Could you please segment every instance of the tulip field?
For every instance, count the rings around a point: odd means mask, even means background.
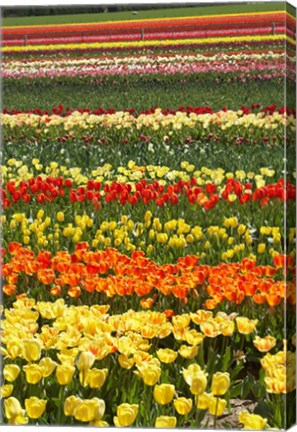
[[[296,207],[295,137],[296,19],[285,2],[267,3],[264,9],[233,11],[195,15],[177,11],[167,18],[125,19],[102,22],[76,22],[41,25],[3,25],[1,42],[3,99],[0,117],[2,131],[1,184],[2,273],[0,415],[2,425],[63,425],[68,426],[239,429],[259,430],[286,429],[295,423],[296,385],[296,298],[295,281]]]

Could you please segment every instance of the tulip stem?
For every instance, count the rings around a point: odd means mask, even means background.
[[[64,396],[65,386],[61,385],[60,387],[59,394],[59,407],[57,419],[57,425],[62,425],[63,408],[64,406],[63,400]]]
[[[213,426],[215,430],[216,428],[217,419],[217,415],[218,405],[219,400],[217,397],[216,404],[215,413],[214,420],[214,424]]]
[[[200,409],[196,408],[195,419],[195,426],[198,427],[199,423],[198,425],[199,421],[199,410]],[[196,406],[198,404],[198,400],[199,396],[197,394],[197,402]]]

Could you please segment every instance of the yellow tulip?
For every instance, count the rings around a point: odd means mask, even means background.
[[[89,423],[90,426],[98,427],[102,427],[107,428],[109,425],[109,423],[105,421],[101,420],[96,420]]]
[[[198,346],[190,346],[182,345],[178,351],[181,357],[188,359],[192,359],[192,358],[196,357],[196,356],[198,352]]]
[[[176,411],[181,415],[185,415],[189,414],[192,409],[192,405],[193,405],[192,399],[188,399],[184,397],[181,397],[174,400],[174,406]]]
[[[161,374],[161,370],[160,367],[153,363],[149,363],[142,365],[139,368],[139,373],[143,380],[146,385],[153,386],[156,384],[159,379]]]
[[[95,357],[93,353],[89,352],[85,351],[87,352],[82,352],[79,356],[77,363],[78,369],[81,370],[86,370],[90,369],[93,365],[95,360]]]
[[[227,320],[220,323],[220,331],[223,336],[232,336],[234,332],[235,328],[235,325],[233,321],[229,321]]]
[[[211,394],[204,392],[204,393],[196,397],[196,407],[203,410],[208,409],[209,403],[209,401],[212,396]]]
[[[56,302],[52,303],[52,310],[55,318],[62,316],[63,313],[65,309],[65,300],[63,299],[58,299]]]
[[[199,372],[193,376],[190,388],[191,393],[194,395],[199,395],[203,394],[206,388],[207,383],[207,379],[206,374],[202,371]]]
[[[256,336],[253,342],[254,346],[261,352],[267,352],[271,350],[276,344],[276,339],[272,336],[268,335],[263,338],[261,338],[258,336]]]
[[[64,220],[64,214],[61,210],[59,213],[58,211],[56,217],[58,222],[63,222]]]
[[[72,416],[74,411],[77,406],[81,401],[81,399],[76,397],[77,396],[72,395],[65,400],[64,405],[64,414],[67,416]]]
[[[238,329],[239,333],[247,335],[253,332],[258,322],[258,320],[251,320],[246,317],[238,317],[236,318],[236,322]]]
[[[199,325],[206,321],[207,321],[212,318],[213,314],[211,311],[199,310],[195,313],[191,313],[190,315],[191,319],[195,324]]]
[[[154,389],[153,395],[155,400],[158,404],[163,405],[169,404],[172,400],[174,396],[174,393],[175,389],[174,385],[168,384],[163,384],[159,385],[156,385]]]
[[[162,363],[168,364],[174,362],[177,357],[178,353],[173,350],[172,350],[168,348],[164,349],[160,349],[156,351],[157,356]]]
[[[212,380],[211,387],[211,391],[214,396],[221,396],[225,394],[228,390],[230,386],[230,378],[229,373],[225,372],[226,373],[218,372],[213,375]]]
[[[114,422],[115,426],[120,427],[125,427],[129,426],[133,424],[136,418],[138,413],[139,407],[136,403],[131,405],[127,403],[123,403],[117,407],[117,415],[118,416],[114,417]]]
[[[258,254],[262,254],[265,253],[266,249],[266,247],[265,243],[261,243],[258,245],[257,252]]]
[[[22,350],[21,346],[20,345],[20,340],[13,337],[8,341],[6,345],[5,356],[10,357],[8,358],[14,359],[20,356],[21,356]],[[2,349],[3,351],[3,346]]]
[[[266,376],[264,379],[266,387],[266,391],[269,393],[279,394],[283,393],[287,393],[288,389],[287,389],[286,385],[288,381],[285,374],[281,375],[277,377],[272,377]]]
[[[227,401],[223,399],[217,398],[213,396],[210,396],[208,402],[208,409],[210,414],[216,416],[221,416],[224,412],[227,406]]]
[[[6,398],[10,396],[12,394],[13,390],[13,385],[11,384],[7,384],[0,387],[0,398]]]
[[[77,363],[78,369],[80,370],[79,377],[80,383],[84,386],[88,385],[87,384],[87,375],[89,370],[92,366],[94,364],[95,358],[94,354],[90,352],[82,352],[79,356]]]
[[[43,368],[36,364],[30,364],[22,367],[25,373],[27,382],[30,384],[37,384],[43,377]]]
[[[71,382],[75,371],[75,367],[69,364],[65,363],[66,364],[59,365],[57,366],[56,371],[56,376],[58,381],[60,385],[67,385]]]
[[[123,354],[120,354],[118,357],[118,361],[121,367],[125,369],[130,369],[134,366],[135,362],[134,358],[132,357],[130,358]]]
[[[164,416],[160,416],[156,418],[155,425],[156,428],[175,428],[176,426],[177,421],[176,417]]]
[[[73,414],[74,418],[79,421],[85,422],[98,421],[104,416],[105,410],[105,404],[104,400],[96,398],[91,398],[93,399],[80,400],[74,409]]]
[[[40,341],[39,340],[31,339],[27,339],[23,341],[22,346],[22,352],[23,358],[29,362],[31,362],[36,361],[40,359],[42,346]]]
[[[33,419],[36,419],[42,416],[44,412],[46,407],[47,401],[45,400],[40,399],[37,397],[32,396],[28,399],[25,399],[25,406],[28,416]]]
[[[213,338],[217,337],[220,333],[220,328],[219,324],[213,319],[211,318],[206,321],[202,322],[200,325],[200,329],[205,336]]]
[[[57,363],[53,361],[50,357],[45,357],[40,360],[39,365],[43,370],[43,377],[49,377],[53,372],[57,365]]]
[[[201,333],[197,332],[195,329],[191,329],[186,331],[184,336],[187,343],[194,346],[199,345],[203,342],[203,340],[205,337],[206,336]]]
[[[263,430],[265,427],[267,423],[267,419],[255,414],[251,414],[245,411],[240,412],[240,413],[238,418],[240,423],[244,424],[244,429],[251,430]]]
[[[188,368],[182,370],[183,377],[187,384],[190,385],[191,385],[193,376],[199,372],[201,371],[201,367],[198,364],[194,363],[190,365],[189,364]]]
[[[94,368],[89,370],[86,377],[86,381],[88,385],[92,388],[100,389],[104,384],[106,380],[108,373],[108,369],[98,369]]]
[[[10,424],[19,425],[26,424],[28,423],[28,419],[25,415],[25,410],[21,407],[20,403],[17,399],[13,397],[10,397],[4,400],[4,404],[5,416],[7,417],[9,425]]]
[[[4,366],[3,371],[4,379],[9,382],[12,382],[16,380],[20,372],[20,369],[18,365],[14,364],[9,364]]]

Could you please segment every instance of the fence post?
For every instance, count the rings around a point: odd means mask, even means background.
[[[144,29],[141,29],[141,40],[144,41]]]
[[[24,46],[28,45],[27,44],[27,35],[24,35]]]
[[[276,34],[275,33],[275,24],[276,23],[272,22],[272,35]]]

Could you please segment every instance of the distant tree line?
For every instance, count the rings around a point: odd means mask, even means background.
[[[47,6],[31,7],[33,6],[25,7],[2,7],[2,16],[5,17],[41,16],[56,15],[74,14],[95,13],[117,12],[122,11],[148,10],[164,8],[169,8],[185,6],[190,7],[200,5],[191,3],[189,4],[185,3],[175,4],[177,3],[169,4],[157,4],[121,5],[117,5],[83,6],[76,6],[78,5],[70,6]]]

